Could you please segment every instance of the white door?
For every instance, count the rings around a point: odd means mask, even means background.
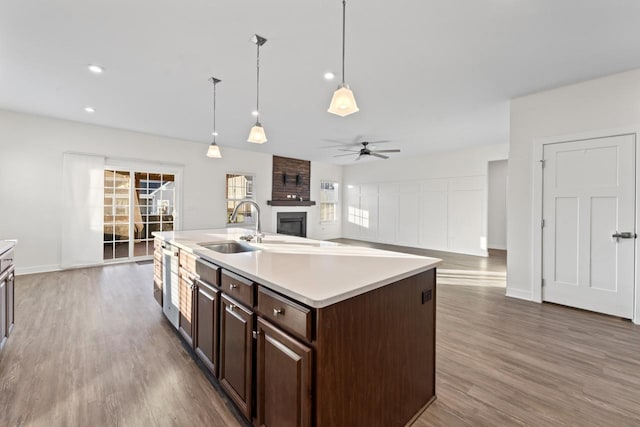
[[[635,135],[625,135],[579,141],[544,145],[543,197],[543,300],[626,318],[632,318],[634,293],[635,221]],[[629,233],[622,238],[613,236],[624,232]]]

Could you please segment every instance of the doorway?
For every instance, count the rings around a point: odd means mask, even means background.
[[[176,177],[175,173],[152,172],[129,169],[106,167],[104,173],[104,221],[103,244],[103,261],[130,259],[150,258],[154,251],[153,241],[154,237],[152,233],[158,231],[173,231],[174,227],[177,208]]]
[[[635,280],[636,138],[635,134],[628,134],[544,144],[542,148],[542,282],[542,300],[629,319],[633,318]]]
[[[488,232],[487,245],[488,249],[506,251],[507,247],[507,194],[508,160],[501,160],[497,161],[488,161]]]

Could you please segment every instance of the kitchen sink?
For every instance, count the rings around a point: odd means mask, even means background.
[[[198,245],[210,250],[221,253],[226,254],[231,254],[249,252],[260,250],[254,247],[247,244],[234,241],[221,241],[223,242],[205,243],[199,243]]]

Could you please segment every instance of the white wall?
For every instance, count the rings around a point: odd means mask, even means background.
[[[506,159],[508,155],[508,144],[506,143],[398,160],[367,160],[361,164],[345,167],[343,178],[344,183],[343,234],[349,238],[484,256],[486,255],[487,224],[487,171],[489,161]],[[368,227],[350,221],[349,208],[358,210],[359,214],[368,215]]]
[[[507,202],[506,198],[507,194],[507,178],[508,160],[489,162],[488,175],[488,248],[506,250],[507,240],[506,226],[507,216]]]
[[[508,266],[507,295],[525,299],[533,299],[533,270],[532,237],[537,225],[532,222],[533,200],[533,167],[539,165],[533,157],[534,138],[550,137],[635,126],[640,123],[640,70],[631,71],[556,89],[512,100],[511,105],[511,135],[508,171],[509,178],[508,199]]]
[[[229,172],[244,172],[256,175],[256,200],[262,207],[264,231],[273,231],[273,208],[265,204],[271,197],[272,155],[223,147],[223,160],[208,159],[205,155],[207,146],[203,144],[37,116],[0,110],[0,239],[16,238],[20,241],[16,251],[16,265],[19,273],[55,270],[60,266],[61,228],[61,200],[62,158],[64,152],[80,152],[102,155],[110,159],[143,159],[148,162],[179,165],[183,168],[182,229],[225,227],[225,175]],[[312,196],[317,200],[321,179],[330,178],[341,182],[342,172],[340,167],[313,162],[311,173]],[[319,225],[317,206],[309,210],[308,237],[336,238],[341,236],[340,224],[329,226]]]

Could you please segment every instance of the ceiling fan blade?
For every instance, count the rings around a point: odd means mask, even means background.
[[[397,153],[402,151],[399,149],[390,149],[388,150],[375,150],[376,153]]]
[[[339,157],[348,156],[352,156],[356,153],[348,153],[346,154],[335,155],[332,157]]]
[[[336,150],[338,151],[342,151],[347,152],[358,153],[361,151],[359,150],[355,150],[341,149]]]
[[[388,140],[378,140],[376,141],[365,141],[367,142],[371,145],[383,143],[389,143],[394,141]]]
[[[387,156],[382,155],[378,154],[375,152],[373,152],[369,153],[373,156],[378,157],[384,159],[389,159],[389,157]]]
[[[351,143],[348,141],[340,140],[336,139],[332,139],[328,138],[326,139],[322,139],[322,141],[337,143],[345,145],[349,145]]]
[[[359,155],[355,160],[357,161],[361,159],[362,155]]]

